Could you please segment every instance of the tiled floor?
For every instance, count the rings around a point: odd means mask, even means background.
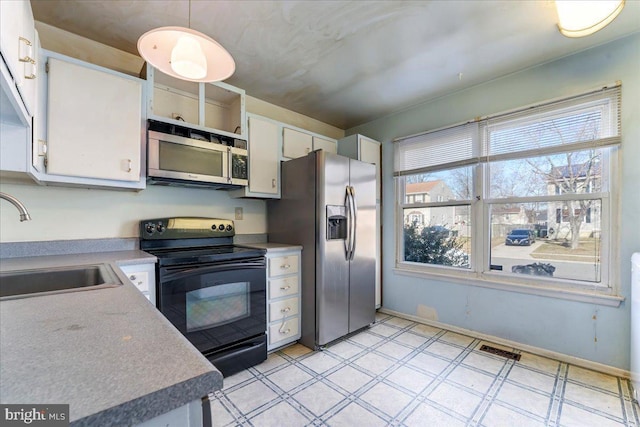
[[[368,330],[342,340],[321,351],[314,352],[298,344],[274,353],[263,363],[224,380],[224,389],[211,395],[214,426],[367,426],[498,426],[502,427],[529,426],[633,426],[640,427],[638,406],[631,401],[629,381],[512,349],[523,356],[519,362],[479,351],[482,341],[470,337],[378,313],[375,325]]]

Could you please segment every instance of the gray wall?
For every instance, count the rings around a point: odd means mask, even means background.
[[[349,130],[347,134],[359,133],[383,142],[383,307],[416,316],[418,305],[434,308],[440,322],[464,328],[623,369],[629,369],[630,291],[630,258],[632,253],[640,250],[640,119],[640,33],[632,36],[494,80],[414,107]],[[393,148],[390,141],[394,138],[444,126],[546,100],[583,92],[616,81],[622,81],[622,108],[621,189],[618,236],[613,241],[614,246],[619,245],[620,258],[613,261],[613,268],[620,271],[619,290],[625,301],[617,308],[488,288],[467,284],[403,276],[394,273],[396,240],[394,218]]]

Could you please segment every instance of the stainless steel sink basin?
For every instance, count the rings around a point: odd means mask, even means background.
[[[117,286],[122,284],[109,265],[105,264],[93,265],[13,271],[0,273],[0,300],[19,298],[85,290],[90,290]]]

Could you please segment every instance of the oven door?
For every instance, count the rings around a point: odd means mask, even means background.
[[[160,310],[173,324],[181,332],[203,353],[223,348],[245,339],[266,333],[266,274],[264,257],[246,260],[196,265],[163,267],[159,269],[159,293],[158,306]]]

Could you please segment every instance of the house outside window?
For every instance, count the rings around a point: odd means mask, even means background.
[[[397,240],[397,269],[456,276],[472,274],[480,280],[544,286],[597,289],[607,294],[611,286],[609,263],[612,259],[615,177],[613,173],[617,160],[620,140],[620,86],[585,94],[422,134],[396,139],[394,148],[398,219]],[[414,211],[425,215],[421,226],[406,219]],[[421,203],[408,196],[417,194],[419,186],[428,188]],[[509,238],[518,234],[532,237],[527,239]]]

